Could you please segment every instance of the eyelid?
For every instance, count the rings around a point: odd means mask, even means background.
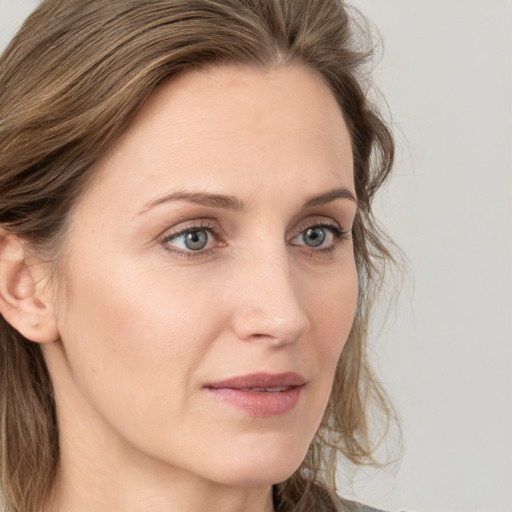
[[[303,236],[307,230],[317,228],[321,228],[327,230],[334,238],[334,242],[341,240],[350,238],[350,232],[341,229],[333,224],[322,224],[316,223],[318,224],[313,224],[309,226],[303,230],[299,231],[297,235],[292,238],[292,242],[300,236]]]
[[[190,231],[205,229],[205,230],[209,229],[213,231],[218,231],[218,227],[216,222],[212,219],[204,218],[198,218],[181,222],[171,227],[166,228],[158,237],[159,240],[168,239],[181,234],[185,232]]]
[[[332,229],[344,235],[351,235],[351,229],[344,229],[342,225],[337,221],[329,217],[321,216],[312,216],[314,217],[309,217],[297,223],[292,232],[290,239],[294,238],[308,229],[314,227],[324,227],[328,229]]]
[[[172,239],[197,231],[208,231],[215,240],[219,235],[219,229],[217,223],[210,219],[195,219],[178,225],[164,231],[163,234],[158,237],[158,240],[162,247],[167,251],[180,256],[191,257],[197,257],[206,255],[216,247],[214,246],[195,251],[191,250],[187,250],[173,245],[169,243]],[[222,246],[223,244],[217,242],[216,246]]]
[[[331,218],[321,217],[305,219],[295,227],[293,234],[289,240],[289,243],[303,251],[307,251],[310,256],[315,256],[319,257],[328,255],[341,246],[343,242],[352,238],[352,233],[351,229],[347,230],[342,227],[338,222]],[[332,238],[327,246],[310,246],[305,243],[298,243],[297,239],[304,236],[307,230],[314,228],[322,228],[327,230]]]

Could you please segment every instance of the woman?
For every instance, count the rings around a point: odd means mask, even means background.
[[[355,30],[343,4],[335,0],[112,0],[47,0],[31,15],[0,60],[0,266],[2,445],[2,487],[8,511],[331,510],[364,510],[334,495],[334,477],[338,453],[357,464],[374,463],[367,419],[368,405],[375,398],[388,414],[382,392],[372,377],[365,358],[365,336],[369,308],[382,264],[389,256],[372,221],[371,200],[391,169],[393,150],[391,135],[368,102],[358,78],[367,54],[354,48]]]

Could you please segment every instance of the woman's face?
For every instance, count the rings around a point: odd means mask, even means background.
[[[287,478],[300,464],[319,425],[328,400],[337,362],[353,322],[357,295],[357,277],[350,231],[356,211],[351,146],[347,129],[335,99],[317,75],[295,67],[284,67],[265,72],[242,68],[218,67],[185,75],[161,85],[122,136],[98,165],[96,177],[73,211],[63,253],[63,280],[55,315],[61,339],[43,346],[55,386],[60,420],[62,453],[87,451],[89,459],[146,465],[231,485],[256,485],[274,483]]]

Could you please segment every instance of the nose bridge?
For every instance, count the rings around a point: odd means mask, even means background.
[[[294,278],[285,244],[269,244],[265,249],[259,250],[257,255],[245,260],[240,270],[239,295],[239,300],[234,317],[234,328],[237,334],[242,339],[251,340],[268,340],[277,345],[287,344],[295,340],[309,328],[309,318],[301,303],[297,288],[297,283]]]

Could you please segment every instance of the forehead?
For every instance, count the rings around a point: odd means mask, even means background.
[[[249,194],[256,187],[265,185],[270,177],[280,187],[292,186],[299,180],[321,190],[343,181],[342,185],[353,189],[352,155],[350,138],[340,108],[328,87],[315,73],[299,67],[280,67],[269,70],[235,67],[219,66],[184,74],[166,81],[156,89],[131,124],[98,165],[97,183],[108,182],[121,191],[129,179],[139,194],[161,192],[175,186],[221,192],[224,181],[240,189],[234,193]],[[147,183],[153,183],[153,191],[148,190]]]

